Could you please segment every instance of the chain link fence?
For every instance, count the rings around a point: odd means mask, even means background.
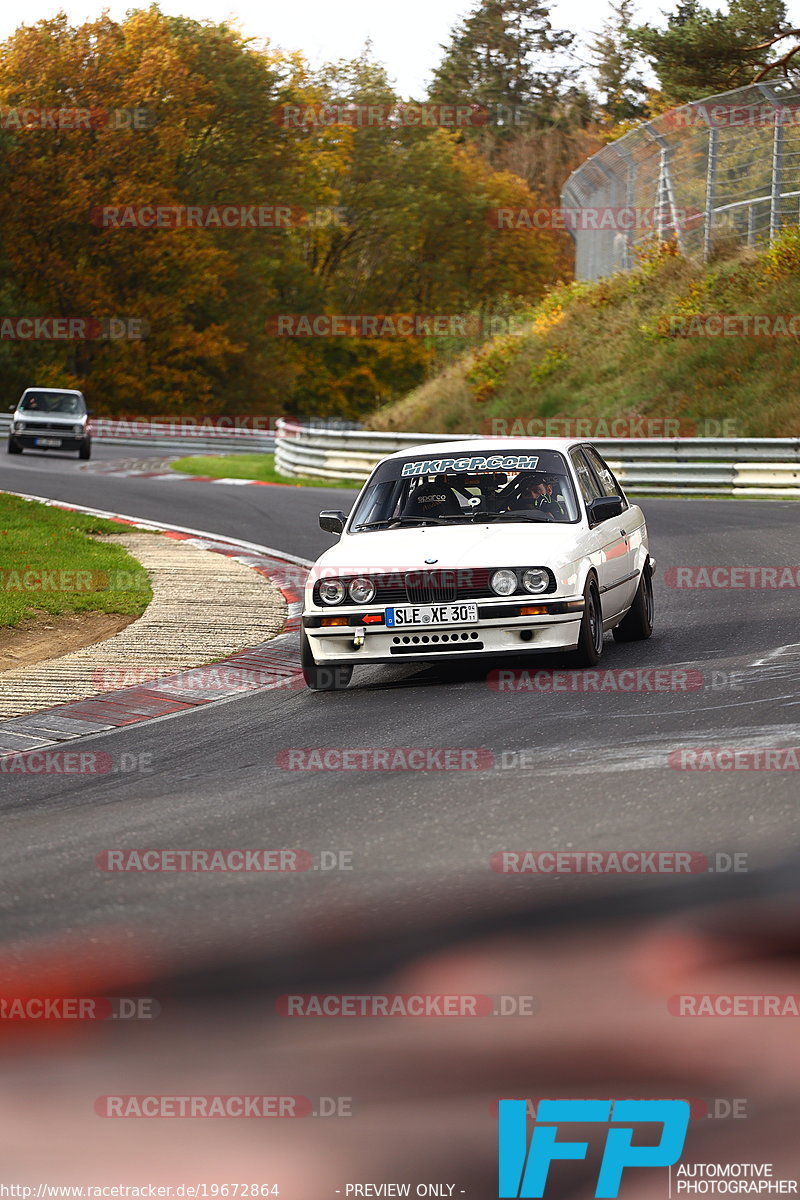
[[[640,125],[595,154],[572,173],[561,192],[566,224],[576,243],[575,279],[590,280],[633,267],[638,249],[653,239],[674,238],[683,253],[709,257],[721,239],[749,246],[769,244],[783,227],[800,223],[800,91],[786,80],[742,88],[684,105]]]

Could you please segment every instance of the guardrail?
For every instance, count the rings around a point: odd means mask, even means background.
[[[597,439],[595,443],[625,488],[638,494],[739,495],[800,498],[800,439],[685,439]],[[508,439],[488,439],[481,435],[397,433],[313,429],[285,420],[277,421],[276,466],[283,475],[349,479],[361,484],[380,459],[397,451],[429,443],[477,439],[501,442]]]
[[[185,454],[190,452],[237,453],[271,452],[274,448],[275,434],[268,430],[209,428],[208,424],[194,424],[190,422],[152,422],[146,419],[125,421],[108,418],[93,418],[91,422],[93,439],[100,444],[113,444],[155,450],[173,451]],[[0,435],[7,436],[12,418],[10,414],[0,414]]]

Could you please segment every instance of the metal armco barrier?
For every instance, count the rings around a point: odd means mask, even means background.
[[[113,444],[135,448],[145,447],[157,451],[171,451],[183,454],[208,452],[219,453],[271,452],[274,448],[275,434],[269,429],[209,428],[208,424],[187,422],[159,423],[146,419],[118,420],[107,418],[92,418],[91,425],[93,439],[100,444]],[[11,414],[0,414],[0,435],[7,435],[11,421]]]
[[[685,439],[597,439],[595,443],[625,488],[639,494],[731,495],[800,498],[800,439]],[[280,419],[277,423],[276,466],[283,475],[349,479],[362,483],[379,460],[393,452],[429,443],[484,438],[480,435],[399,433],[313,429]],[[510,439],[496,438],[498,444]]]

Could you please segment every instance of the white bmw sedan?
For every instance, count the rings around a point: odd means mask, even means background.
[[[439,661],[477,657],[492,659],[542,652],[567,651],[573,666],[595,666],[602,652],[605,631],[611,630],[618,642],[648,638],[653,628],[652,559],[643,512],[628,501],[611,470],[593,445],[573,440],[516,438],[435,443],[404,450],[383,459],[366,482],[348,518],[343,512],[321,512],[320,526],[341,539],[318,559],[307,580],[301,636],[303,673],[308,686],[321,691],[347,687],[355,664]]]

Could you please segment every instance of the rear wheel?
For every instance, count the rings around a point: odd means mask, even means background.
[[[652,572],[648,561],[643,569],[632,605],[622,622],[612,631],[616,641],[623,642],[648,639],[653,632],[654,606],[652,579]]]
[[[577,646],[571,657],[573,664],[577,667],[591,667],[597,664],[602,654],[604,634],[601,603],[596,581],[591,577],[584,588],[584,609]]]
[[[7,447],[8,454],[22,454],[22,449],[13,439],[9,439]]]
[[[301,665],[305,683],[311,690],[340,690],[346,688],[350,682],[353,671],[352,665],[333,665],[329,666],[319,665],[314,661],[309,641],[304,630],[301,630]]]

